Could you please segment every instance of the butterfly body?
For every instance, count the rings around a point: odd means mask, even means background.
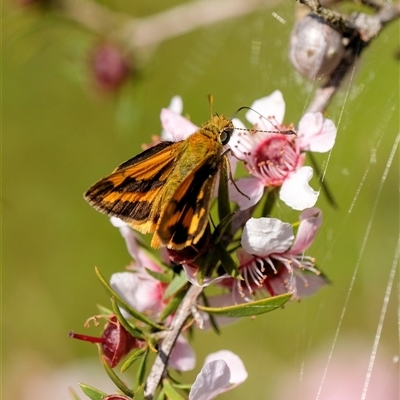
[[[223,147],[229,140],[234,128],[230,119],[216,115],[186,139],[179,142],[163,141],[120,165],[108,176],[93,185],[85,194],[85,199],[98,211],[121,219],[134,229],[142,233],[154,233],[151,245],[156,248],[163,246],[178,250],[195,244],[201,239],[208,222],[208,216],[217,175],[226,156],[223,153]]]

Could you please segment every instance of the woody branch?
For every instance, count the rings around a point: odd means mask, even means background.
[[[171,324],[170,329],[158,348],[158,353],[146,382],[145,395],[146,399],[151,400],[154,396],[161,379],[167,366],[169,357],[173,348],[174,344],[182,329],[188,317],[190,316],[192,307],[196,304],[198,296],[201,294],[203,288],[195,286],[191,286],[188,291],[179,307]]]

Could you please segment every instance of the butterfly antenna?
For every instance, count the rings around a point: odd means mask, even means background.
[[[213,116],[213,108],[214,98],[212,94],[208,94],[208,100],[210,105],[210,109],[211,119]]]
[[[288,135],[297,135],[294,129],[293,124],[290,125],[288,129],[283,130],[279,128],[279,123],[275,122],[277,123],[273,126],[277,129],[276,131],[270,130],[249,129],[247,128],[234,128],[238,130],[243,130],[251,132],[259,132],[274,133],[278,133]],[[250,110],[254,112],[264,119],[271,123],[271,118],[267,118],[257,111],[252,108],[247,106],[243,106],[236,110],[234,114],[232,115],[231,120],[236,117],[237,114],[241,111],[245,109]]]

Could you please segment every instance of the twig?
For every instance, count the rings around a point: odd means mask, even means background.
[[[185,296],[176,313],[170,329],[161,344],[158,350],[158,354],[146,382],[145,397],[148,400],[152,400],[168,363],[168,360],[175,342],[191,312],[192,307],[196,304],[196,300],[201,293],[203,288],[192,285]]]
[[[262,8],[269,8],[278,4],[283,0],[270,0],[266,2],[262,0],[199,0],[186,3],[148,17],[140,18],[131,18],[119,13],[114,12],[91,0],[58,0],[56,4],[56,10],[60,16],[67,18],[100,35],[108,36],[125,45],[127,49],[135,50],[157,45],[165,41],[205,26],[248,14]]]
[[[344,78],[354,65],[361,53],[380,32],[386,24],[392,21],[400,16],[400,4],[382,3],[376,0],[363,0],[363,2],[379,12],[373,15],[369,15],[362,13],[355,13],[348,17],[344,17],[335,11],[322,7],[318,0],[299,0],[299,2],[309,7],[311,11],[322,18],[335,29],[339,30],[348,41],[346,54],[335,70],[331,74],[330,78],[326,84],[320,88],[316,90],[313,100],[307,110],[309,112],[324,112],[336,92],[340,86]]]

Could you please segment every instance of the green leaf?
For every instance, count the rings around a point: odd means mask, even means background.
[[[146,272],[151,276],[157,280],[163,283],[169,283],[172,281],[172,277],[170,273],[161,273],[145,268]]]
[[[162,311],[159,317],[159,321],[163,321],[170,315],[174,313],[177,309],[182,300],[186,293],[186,291],[180,291],[174,296]]]
[[[186,384],[182,383],[180,384],[174,384],[174,387],[177,388],[188,391],[189,392],[192,386],[192,384]]]
[[[338,205],[330,189],[326,180],[327,179],[322,179],[323,175],[323,174],[315,156],[312,152],[308,152],[307,154],[311,161],[313,167],[319,180],[319,182],[326,197],[328,201],[334,209],[338,209]]]
[[[163,389],[162,389],[158,395],[156,399],[157,400],[165,400],[165,393]]]
[[[119,377],[109,365],[105,359],[106,358],[102,357],[102,362],[105,369],[108,375],[115,385],[126,395],[132,398],[134,394],[132,390],[129,389],[126,385]]]
[[[137,311],[133,308],[120,297],[111,287],[99,271],[96,266],[95,272],[99,279],[110,296],[115,298],[119,305],[135,318],[155,328],[160,330],[164,330],[166,328],[157,324],[142,314]]]
[[[102,400],[105,396],[106,398],[107,394],[91,386],[87,385],[83,383],[79,383],[79,385],[80,387],[87,397],[88,397],[92,400]]]
[[[215,333],[219,335],[221,333],[214,317],[212,314],[209,314],[210,324],[213,329],[215,332]],[[209,307],[209,304],[207,296],[206,296],[203,291],[201,294],[201,297],[206,307]]]
[[[138,384],[140,385],[144,384],[144,379],[146,371],[147,362],[149,351],[146,351],[143,356],[139,365],[138,370],[136,375]]]
[[[182,270],[179,275],[175,275],[174,279],[172,281],[168,286],[164,294],[163,299],[169,298],[170,297],[175,294],[183,288],[188,282],[185,275],[184,271]]]
[[[228,176],[228,168],[230,172],[230,166],[228,161],[227,156],[223,156],[222,166],[220,169],[219,177],[218,200],[218,215],[221,222],[231,211],[229,199]]]
[[[136,391],[134,396],[134,400],[145,400],[144,389],[145,391],[145,385],[143,384],[139,386],[139,387]]]
[[[241,276],[236,263],[232,258],[229,252],[221,245],[219,245],[221,264],[224,270],[233,278],[243,280],[242,276]]]
[[[163,382],[163,387],[166,395],[169,400],[185,400],[185,398],[183,397],[178,393],[167,379],[164,379]]]
[[[132,326],[124,317],[120,311],[119,307],[114,297],[111,297],[111,302],[113,311],[116,316],[118,320],[128,333],[132,336],[139,339],[143,340],[147,339],[143,332],[139,329],[137,328]]]
[[[212,242],[216,244],[220,243],[221,240],[224,234],[229,227],[232,220],[235,214],[235,212],[233,212],[226,215],[217,226],[214,231],[212,237]]]
[[[276,202],[278,197],[278,190],[280,190],[280,187],[277,187],[273,188],[265,188],[264,191],[264,196],[266,197],[262,212],[262,216],[265,217],[269,216],[271,213],[272,209]]]
[[[143,349],[139,349],[132,354],[122,365],[120,369],[121,373],[123,373],[138,359],[147,351],[147,348],[141,348]]]
[[[200,285],[202,285],[205,277],[212,275],[213,271],[219,264],[222,259],[225,255],[221,255],[221,249],[226,252],[225,248],[223,248],[221,244],[221,240],[227,228],[229,227],[233,217],[234,217],[235,213],[230,213],[223,219],[215,229],[212,235],[210,246],[205,256],[198,260],[200,267],[197,273],[197,280]],[[237,270],[237,267],[230,263],[230,270]],[[228,254],[228,260],[224,260],[227,263],[232,260]],[[231,276],[236,276],[235,274]]]
[[[212,314],[227,317],[237,318],[242,317],[247,317],[261,314],[272,311],[280,307],[288,301],[291,297],[293,293],[288,293],[282,295],[271,297],[264,299],[238,305],[231,306],[218,308],[214,307],[207,307],[199,305],[197,306],[199,310]]]

